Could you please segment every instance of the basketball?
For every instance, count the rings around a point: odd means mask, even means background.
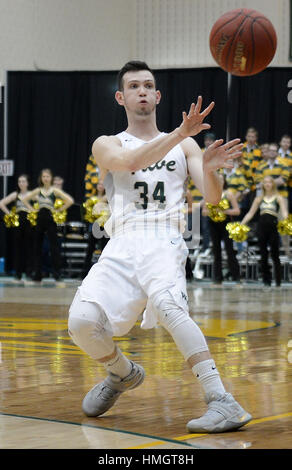
[[[261,13],[252,9],[241,8],[227,12],[220,17],[214,24],[210,32],[209,41],[210,49],[213,57],[220,67],[233,75],[242,76],[248,76],[257,74],[266,68],[273,58],[276,51],[277,43],[277,36],[274,28],[270,20]]]

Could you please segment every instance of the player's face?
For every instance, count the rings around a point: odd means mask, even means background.
[[[152,114],[160,100],[160,92],[156,90],[154,77],[150,71],[146,70],[139,71],[127,72],[123,78],[123,91],[118,91],[116,94],[116,98],[119,104],[123,105],[127,111],[133,113],[137,116],[147,116]]]

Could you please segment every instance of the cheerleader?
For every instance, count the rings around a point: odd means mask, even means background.
[[[22,274],[25,273],[27,278],[30,278],[32,274],[32,251],[31,247],[33,246],[33,229],[30,223],[27,219],[27,215],[29,211],[23,200],[29,193],[29,176],[23,174],[18,177],[18,186],[17,190],[11,193],[0,201],[0,209],[9,216],[10,212],[7,206],[10,204],[14,203],[15,212],[18,216],[19,225],[14,227],[14,233],[15,237],[14,241],[15,271],[15,282],[21,282]]]
[[[221,242],[224,241],[225,250],[227,255],[227,260],[229,271],[234,282],[240,287],[240,270],[239,265],[233,245],[233,241],[229,237],[226,227],[227,223],[231,221],[231,217],[239,215],[240,211],[237,201],[233,193],[227,189],[226,181],[224,175],[220,174],[223,181],[223,189],[222,200],[227,199],[229,207],[220,211],[225,215],[224,221],[215,221],[208,217],[210,235],[212,243],[213,261],[213,286],[221,286],[223,280],[222,265],[222,251]],[[202,213],[204,215],[209,215],[209,210],[204,202]]]
[[[52,212],[54,210],[61,211],[68,209],[74,202],[73,198],[63,191],[53,186],[53,176],[50,169],[43,169],[40,174],[38,181],[39,187],[30,192],[23,200],[23,201],[31,212],[35,209],[29,204],[29,200],[37,201],[39,207],[37,217],[35,248],[35,266],[33,280],[37,282],[42,281],[42,247],[44,235],[47,234],[49,242],[53,272],[53,276],[56,281],[60,281],[61,260],[57,234],[57,226],[53,219]],[[62,207],[58,209],[55,209],[54,205],[57,198],[62,199],[63,203]]]
[[[271,286],[271,278],[272,280],[268,259],[268,247],[270,247],[270,252],[274,267],[275,280],[277,288],[281,286],[281,265],[279,255],[280,238],[277,228],[279,213],[281,213],[284,219],[288,217],[288,213],[284,199],[279,193],[274,179],[270,176],[266,176],[263,180],[262,185],[262,195],[256,197],[249,211],[242,220],[241,224],[247,224],[254,216],[259,208],[260,214],[257,229],[258,241],[260,249],[261,263],[261,268],[264,285],[268,287]]]

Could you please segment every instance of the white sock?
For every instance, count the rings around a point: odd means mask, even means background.
[[[213,359],[207,359],[209,360],[202,361],[196,364],[191,368],[194,374],[198,379],[202,386],[204,390],[205,394],[214,392],[221,393],[225,393],[225,389],[221,380],[220,376]]]
[[[116,351],[116,356],[107,362],[104,362],[103,364],[107,371],[108,371],[122,378],[124,378],[129,375],[132,369],[132,367],[131,363],[121,351],[117,346]]]

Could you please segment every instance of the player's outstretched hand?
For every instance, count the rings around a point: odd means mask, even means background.
[[[223,139],[217,140],[208,147],[205,151],[203,157],[203,167],[204,171],[212,171],[217,170],[221,168],[233,168],[233,160],[241,155],[241,149],[243,148],[243,144],[241,143],[239,138],[227,142],[223,145]]]
[[[181,124],[178,129],[180,135],[185,138],[199,134],[203,130],[210,129],[211,125],[203,122],[205,118],[209,115],[215,104],[214,102],[211,102],[207,108],[201,112],[202,101],[202,97],[200,95],[198,98],[197,104],[193,103],[191,104],[190,109],[188,115],[185,111],[181,114],[183,115],[183,120]]]

